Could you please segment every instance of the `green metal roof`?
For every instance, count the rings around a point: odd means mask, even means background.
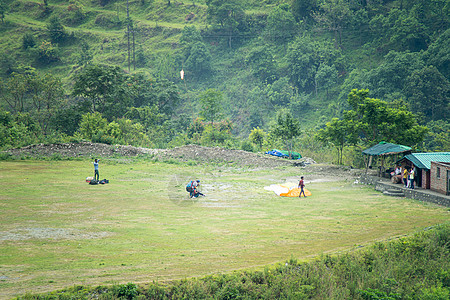
[[[400,160],[399,161],[406,159],[410,161],[417,167],[421,169],[428,169],[428,171],[431,167],[431,162],[443,162],[450,163],[450,152],[433,152],[429,153],[414,153],[407,155]]]
[[[388,155],[401,153],[409,151],[411,151],[411,147],[384,142],[380,142],[380,143],[369,148],[361,152],[364,154],[369,155]]]

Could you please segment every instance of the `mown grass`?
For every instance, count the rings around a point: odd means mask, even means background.
[[[379,242],[363,250],[337,255],[324,255],[313,261],[302,263],[293,258],[274,266],[255,271],[240,271],[227,274],[219,274],[200,278],[175,281],[168,284],[154,282],[144,285],[137,285],[133,283],[94,287],[77,285],[63,290],[39,295],[35,294],[28,294],[18,299],[222,299],[383,299],[387,300],[400,299],[443,299],[448,299],[450,295],[450,255],[449,247],[450,237],[450,223],[415,233],[411,236],[388,242]]]
[[[89,186],[83,179],[93,174],[91,161],[0,161],[0,203],[2,211],[1,221],[0,262],[0,298],[32,292],[50,291],[75,284],[90,285],[173,280],[241,269],[260,269],[292,257],[301,261],[308,260],[322,253],[336,253],[378,241],[411,233],[422,228],[448,220],[448,209],[411,200],[386,197],[370,188],[345,181],[307,183],[314,196],[303,199],[280,198],[262,188],[267,185],[296,179],[306,171],[298,168],[284,168],[260,171],[232,168],[226,166],[155,162],[142,159],[116,159],[101,160],[100,177],[110,179],[109,185]],[[194,200],[187,198],[183,186],[190,178],[201,178],[207,197]]]

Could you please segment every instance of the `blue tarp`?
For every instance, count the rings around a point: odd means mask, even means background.
[[[269,154],[275,156],[285,158],[289,158],[289,151],[273,149],[273,150],[265,152],[265,154]],[[297,152],[291,151],[291,158],[294,159],[300,159],[302,158],[301,154]]]

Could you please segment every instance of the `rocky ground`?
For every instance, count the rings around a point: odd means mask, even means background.
[[[279,158],[260,153],[254,153],[241,150],[234,150],[215,147],[207,147],[195,145],[189,145],[168,149],[153,149],[129,146],[113,145],[85,142],[79,143],[49,144],[40,144],[4,151],[12,156],[36,158],[43,157],[59,157],[63,158],[72,157],[88,157],[93,158],[97,157],[126,156],[132,157],[141,156],[150,156],[159,160],[166,160],[173,159],[183,161],[195,161],[225,163],[237,166],[251,166],[257,168],[268,168],[291,165],[298,166],[303,166],[316,163],[311,158],[303,158],[299,160],[291,160]]]

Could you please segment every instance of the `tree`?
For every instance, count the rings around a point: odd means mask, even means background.
[[[293,14],[298,21],[303,20],[308,22],[311,19],[314,12],[318,10],[318,5],[317,0],[292,0],[292,10]]]
[[[369,28],[369,18],[368,13],[366,9],[360,9],[352,13],[351,24],[350,24],[353,30],[358,31],[360,45],[364,44],[363,43],[363,37],[368,35],[364,33],[364,31]]]
[[[342,54],[340,50],[333,47],[331,43],[314,41],[311,37],[305,35],[298,38],[290,44],[286,59],[288,66],[288,71],[292,82],[299,88],[305,91],[313,91],[315,84],[315,76],[321,64],[334,65],[338,68],[339,59]]]
[[[53,62],[55,62],[59,60],[58,46],[48,41],[43,41],[39,46],[37,50],[37,60],[44,64],[49,64]]]
[[[137,107],[131,107],[128,111],[124,116],[125,118],[136,121],[143,125],[146,130],[148,130],[162,124],[167,118],[164,114],[160,113],[158,107],[155,105],[151,106]]]
[[[220,114],[222,110],[223,95],[222,92],[218,91],[214,89],[208,89],[200,94],[199,98],[200,102],[202,109],[201,107],[200,115],[208,121],[210,121],[212,125],[216,119],[220,117]]]
[[[289,158],[291,158],[292,144],[292,139],[300,135],[301,133],[300,125],[300,121],[294,118],[290,112],[282,110],[277,113],[276,124],[271,128],[272,133],[277,137],[283,140],[289,152]]]
[[[73,89],[73,95],[82,97],[91,102],[91,112],[100,112],[111,121],[114,117],[121,117],[132,104],[132,103],[128,87],[125,83],[126,79],[125,74],[119,67],[115,67],[103,65],[91,65],[87,65],[80,73],[75,76],[75,81]]]
[[[249,133],[249,138],[252,143],[258,146],[259,149],[261,149],[265,139],[266,134],[263,130],[258,127],[252,129],[250,135]]]
[[[269,47],[263,46],[257,46],[251,48],[245,58],[246,64],[251,67],[252,72],[254,76],[258,78],[264,82],[272,83],[275,78],[276,70],[275,61],[272,52]]]
[[[350,124],[357,131],[361,141],[366,145],[371,145],[383,141],[407,145],[416,145],[422,142],[427,131],[426,127],[418,125],[417,118],[413,113],[407,110],[405,106],[392,107],[385,101],[368,97],[369,90],[352,90],[349,95],[348,101],[352,109],[344,113],[344,120]]]
[[[293,14],[287,9],[289,8],[287,4],[277,6],[271,11],[267,17],[267,24],[266,35],[269,41],[284,44],[289,40],[295,35],[295,27],[296,23]]]
[[[410,14],[404,13],[399,13],[393,21],[393,25],[391,29],[392,33],[391,32],[390,42],[395,45],[401,49],[408,49],[411,51],[418,51],[426,49],[428,42],[429,38],[426,34],[426,30],[425,25],[421,22],[419,18],[414,15],[414,13],[408,13]]]
[[[211,55],[206,45],[202,42],[196,42],[191,48],[185,64],[187,70],[200,77],[206,75],[211,69],[211,59],[212,61]]]
[[[14,114],[25,112],[26,106],[28,89],[29,75],[23,74],[13,73],[10,78],[9,78],[4,81],[0,81],[0,95],[2,102],[1,104]]]
[[[430,66],[415,71],[407,78],[404,91],[410,105],[416,113],[423,113],[425,116],[427,121],[434,120],[448,120],[450,116],[448,113],[450,109],[450,83],[434,66]]]
[[[338,77],[338,72],[335,67],[334,65],[330,66],[326,64],[321,64],[319,67],[315,76],[315,91],[316,95],[319,88],[327,89],[326,90],[327,98],[328,100],[328,92],[329,88],[330,88],[337,83]]]
[[[207,19],[210,24],[219,24],[221,28],[227,31],[229,41],[228,42],[230,49],[232,46],[232,38],[235,32],[240,24],[244,20],[245,14],[240,0],[207,0],[206,3],[208,7],[207,12]]]
[[[323,1],[320,7],[324,14],[319,13],[315,14],[315,18],[318,23],[326,29],[334,32],[335,36],[335,46],[337,47],[342,45],[342,32],[345,27],[350,19],[351,13],[349,6],[348,1],[344,0],[329,0],[327,1]]]
[[[132,102],[130,106],[139,107],[151,107],[156,106],[158,112],[170,118],[175,111],[180,101],[179,90],[175,84],[165,79],[155,80],[142,73],[135,73],[130,75],[127,79],[126,85]]]
[[[413,146],[420,144],[423,140],[427,132],[427,128],[418,124],[417,117],[398,102],[394,105],[390,105],[385,101],[368,97],[369,90],[358,90],[354,89],[349,93],[348,100],[349,104],[352,109],[344,112],[342,120],[335,118],[326,124],[326,127],[320,130],[317,137],[322,141],[327,141],[334,145],[338,153],[338,163],[342,163],[342,155],[344,147],[349,145],[362,146],[369,146],[383,141]]]
[[[426,135],[423,146],[424,150],[429,151],[448,151],[450,148],[450,123],[444,120],[440,120],[436,121],[431,121],[427,123],[427,126],[431,131]]]
[[[357,131],[356,131],[352,120],[341,120],[337,118],[333,118],[331,122],[326,123],[325,128],[319,130],[317,137],[320,141],[329,142],[336,148],[337,152],[337,164],[343,164],[343,153],[344,147],[353,144],[357,144]]]
[[[267,84],[264,90],[266,103],[270,104],[271,108],[276,107],[285,107],[291,103],[295,96],[296,91],[295,87],[290,84],[287,77],[282,77],[271,84]]]
[[[191,26],[185,26],[182,31],[182,34],[180,38],[180,42],[181,46],[185,48],[185,53],[189,55],[190,49],[191,47],[198,42],[203,42],[203,39],[199,30],[193,25]]]
[[[82,116],[82,119],[80,123],[80,127],[79,130],[82,137],[87,139],[90,140],[100,131],[105,131],[107,127],[108,123],[106,119],[102,117],[101,113],[97,112],[93,112],[95,113],[88,113]]]
[[[47,74],[41,77],[32,77],[29,82],[30,92],[29,90],[32,106],[31,114],[39,124],[43,134],[46,135],[49,133],[49,129],[53,116],[62,108],[65,101],[64,96],[64,90],[60,79],[50,74]]]
[[[423,57],[425,61],[428,65],[432,65],[436,67],[446,78],[450,78],[450,52],[447,50],[450,49],[450,27],[438,37],[428,48],[424,53]],[[450,10],[450,4],[449,7]]]
[[[384,62],[376,68],[370,71],[368,75],[368,81],[369,85],[364,88],[370,89],[375,96],[380,98],[384,98],[388,95],[397,92],[402,92],[406,82],[406,80],[415,70],[424,68],[424,63],[419,53],[402,52],[390,51],[384,58]]]

